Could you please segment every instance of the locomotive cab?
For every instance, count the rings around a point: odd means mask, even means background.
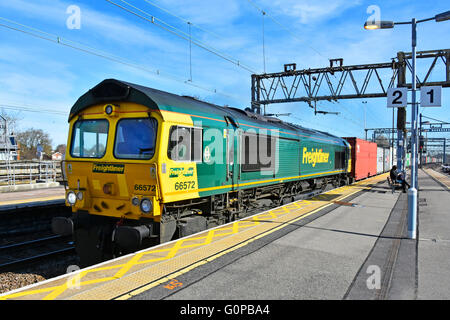
[[[66,205],[72,208],[72,217],[68,218],[62,217],[54,218],[52,222],[53,233],[63,235],[73,235],[77,251],[83,265],[88,265],[159,242],[160,224],[162,210],[160,203],[160,187],[158,173],[158,160],[163,119],[158,110],[150,110],[148,106],[130,101],[128,91],[121,97],[117,96],[117,91],[124,88],[113,81],[107,81],[88,92],[92,101],[86,101],[86,95],[79,99],[72,109],[69,121],[70,125],[66,156],[63,162],[63,173],[67,182],[66,189]],[[104,92],[96,92],[100,89]]]
[[[66,194],[66,204],[72,206],[74,211],[84,210],[96,215],[130,219],[153,218],[160,216],[160,209],[155,203],[158,188],[157,181],[157,164],[156,159],[158,128],[158,115],[148,113],[145,107],[137,105],[124,105],[129,112],[119,118],[98,112],[104,106],[94,106],[86,110],[86,114],[82,114],[71,121],[71,126],[68,151],[64,165],[68,183],[68,188]]]
[[[71,120],[67,153],[63,166],[67,181],[66,196],[66,205],[71,206],[73,214],[72,218],[55,218],[52,222],[53,231],[58,234],[67,235],[74,234],[76,246],[82,246],[78,252],[85,265],[112,257],[114,253],[105,256],[105,252],[114,252],[118,254],[135,250],[152,242],[157,242],[158,226],[161,214],[158,198],[159,187],[157,174],[158,132],[162,118],[155,112],[149,112],[145,106],[131,103],[123,103],[115,105],[95,105],[86,109]],[[128,111],[121,115],[120,107]]]

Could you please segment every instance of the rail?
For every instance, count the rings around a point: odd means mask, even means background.
[[[0,272],[11,272],[21,267],[25,267],[32,263],[41,262],[47,259],[60,257],[61,256],[71,254],[75,254],[75,248],[72,242],[67,237],[53,236],[17,243],[0,247]]]

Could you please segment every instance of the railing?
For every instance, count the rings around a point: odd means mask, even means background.
[[[61,167],[61,161],[12,161],[6,162],[1,160],[0,165],[0,185],[7,185],[26,184],[56,182],[62,180]]]

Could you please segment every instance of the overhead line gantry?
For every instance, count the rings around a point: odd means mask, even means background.
[[[411,88],[412,84],[406,81],[406,74],[412,70],[411,60],[412,53],[398,52],[396,57],[390,62],[344,66],[343,59],[330,59],[330,67],[296,70],[296,64],[285,64],[283,72],[258,74],[253,74],[251,91],[252,105],[252,110],[257,113],[262,113],[261,106],[276,103],[299,102],[306,102],[312,107],[316,101],[336,101],[342,99],[358,99],[386,97],[388,88],[397,87],[404,87]],[[417,60],[430,62],[426,73],[421,79],[417,76],[417,87],[426,86],[435,86],[450,87],[450,48],[417,52]],[[431,81],[431,73],[444,64],[443,72],[444,78],[438,81]],[[383,70],[393,70],[387,79],[381,72]],[[349,83],[350,93],[343,93],[343,87]]]

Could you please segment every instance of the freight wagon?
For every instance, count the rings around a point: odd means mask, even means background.
[[[351,171],[351,175],[355,180],[359,180],[373,176],[377,174],[377,144],[372,142],[353,137],[344,137],[345,140],[350,144],[351,148],[351,160],[352,166]]]

